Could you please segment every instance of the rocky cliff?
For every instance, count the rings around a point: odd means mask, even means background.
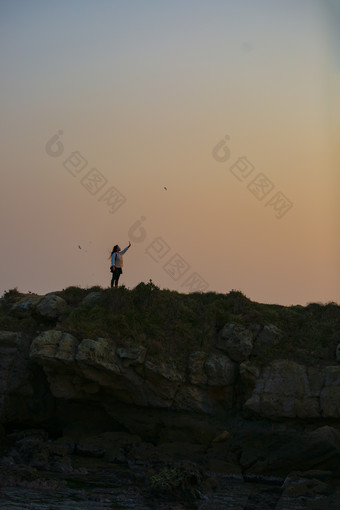
[[[238,292],[220,295],[214,293],[185,295],[159,289],[150,282],[132,289],[84,289],[72,288],[42,296],[9,291],[0,300],[0,413],[3,435],[30,428],[42,429],[55,440],[72,441],[80,451],[101,451],[112,461],[122,461],[128,445],[134,444],[134,458],[149,462],[162,459],[189,458],[213,471],[249,476],[286,476],[297,469],[327,471],[334,481],[340,474],[340,307],[334,303],[291,307],[254,303]]]

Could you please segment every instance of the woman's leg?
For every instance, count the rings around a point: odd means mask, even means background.
[[[118,286],[118,282],[121,272],[120,268],[116,268],[113,272],[112,274],[111,287],[115,286],[116,287]]]
[[[118,281],[120,276],[120,272],[117,272],[117,274],[115,280],[115,286],[118,286]]]

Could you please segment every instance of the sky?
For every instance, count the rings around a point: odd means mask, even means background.
[[[0,135],[1,157],[0,218],[1,251],[0,294],[10,289],[43,294],[75,285],[110,287],[109,256],[115,243],[124,249],[131,240],[132,246],[124,256],[124,265],[120,283],[132,288],[151,279],[157,286],[187,293],[196,291],[226,293],[238,289],[254,301],[287,305],[340,302],[340,231],[339,227],[340,105],[340,2],[336,0],[175,0],[169,1],[149,0],[0,0]]]

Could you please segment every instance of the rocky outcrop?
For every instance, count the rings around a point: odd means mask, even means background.
[[[209,338],[205,332],[191,343],[193,336],[171,357],[162,340],[147,339],[147,333],[122,335],[115,324],[123,324],[126,317],[118,312],[126,301],[132,307],[131,295],[117,293],[107,296],[104,291],[85,293],[75,289],[70,294],[18,297],[14,291],[0,306],[11,317],[2,324],[13,324],[19,331],[0,331],[0,438],[4,455],[0,468],[0,478],[19,465],[38,471],[51,470],[73,476],[87,473],[86,468],[79,468],[79,458],[98,460],[98,466],[116,464],[127,468],[144,466],[144,473],[190,459],[203,469],[246,480],[262,480],[271,475],[283,485],[270,495],[270,505],[275,500],[279,508],[287,506],[294,495],[315,494],[324,505],[332,504],[328,492],[330,483],[340,476],[340,437],[338,427],[340,411],[340,366],[335,355],[337,339],[331,346],[332,357],[314,364],[307,358],[288,359],[282,355],[288,329],[283,331],[285,322],[260,324],[259,316],[251,310],[242,325],[238,314],[229,322],[221,322],[219,314],[216,328]],[[136,321],[146,319],[147,327],[153,311],[150,302],[144,309],[143,296],[136,294]],[[95,319],[84,328],[78,328],[77,320],[85,314]],[[104,317],[112,330],[100,327],[97,317]],[[179,313],[193,318],[187,307],[180,308]],[[75,314],[69,313],[73,306],[80,306]],[[264,509],[267,492],[260,501]],[[98,324],[98,335],[89,333],[96,330]],[[239,302],[238,313],[244,306]]]
[[[48,391],[57,399],[71,400],[96,401],[105,407],[114,406],[115,402],[158,409],[172,409],[185,412],[197,412],[210,415],[227,413],[236,409],[243,410],[244,415],[276,420],[299,419],[336,419],[340,417],[340,365],[321,367],[308,367],[290,360],[274,360],[262,368],[249,360],[239,362],[233,361],[238,357],[242,359],[252,342],[252,331],[232,325],[225,326],[217,342],[216,352],[194,351],[188,356],[185,364],[175,364],[173,360],[157,360],[149,356],[146,347],[135,345],[119,345],[111,338],[91,338],[79,339],[69,333],[58,330],[46,330],[32,339],[15,332],[2,332],[0,336],[1,361],[0,398],[2,421],[8,421],[9,408],[13,412],[17,398],[26,399],[25,409],[30,398],[36,399],[34,386],[44,373],[48,382]],[[264,335],[277,338],[281,334],[271,327]],[[235,346],[239,337],[239,351]],[[222,347],[224,352],[218,352]]]
[[[43,332],[33,340],[30,350],[30,359],[42,366],[49,382],[52,394],[57,398],[71,399],[102,398],[102,390],[123,402],[145,407],[150,406],[157,408],[173,408],[184,411],[196,411],[211,414],[218,410],[228,411],[235,406],[235,397],[244,410],[265,418],[283,419],[340,418],[340,366],[330,366],[318,369],[287,360],[276,360],[261,368],[244,360],[239,364],[223,353],[210,353],[196,350],[188,356],[186,367],[179,368],[170,360],[155,360],[149,357],[145,347],[117,346],[114,340],[106,338],[87,339],[79,340],[65,332],[52,330]],[[249,331],[233,327],[223,329],[224,333],[217,345],[232,353],[233,358],[238,357],[235,352],[243,352],[244,358],[246,346],[251,344]],[[236,351],[236,331],[240,336],[240,350]],[[276,331],[271,331],[270,337],[279,335]],[[233,332],[231,336],[226,337],[226,331]]]
[[[71,399],[101,399],[103,391],[122,402],[145,407],[168,408],[172,407],[182,411],[194,410],[210,414],[222,403],[227,408],[232,406],[232,391],[237,373],[237,366],[227,356],[195,352],[188,358],[188,377],[184,369],[180,370],[171,360],[155,360],[148,357],[145,348],[139,347],[117,346],[113,339],[103,338],[77,340],[74,336],[60,331],[50,330],[42,333],[33,340],[30,350],[30,359],[43,367],[50,385],[51,392],[56,398]]]

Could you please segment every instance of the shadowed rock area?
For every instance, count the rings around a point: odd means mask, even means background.
[[[287,307],[252,302],[240,292],[183,294],[157,288],[151,281],[132,289],[70,288],[42,296],[19,293],[16,289],[6,292],[0,301],[0,391],[1,449],[0,478],[3,489],[0,498],[2,508],[25,508],[16,505],[22,488],[32,490],[33,500],[56,488],[66,509],[82,492],[88,509],[93,498],[97,498],[101,506],[91,508],[225,508],[226,501],[234,494],[235,508],[253,509],[314,508],[339,508],[340,444],[340,307],[334,303]],[[119,495],[123,488],[130,498],[130,504]]]

